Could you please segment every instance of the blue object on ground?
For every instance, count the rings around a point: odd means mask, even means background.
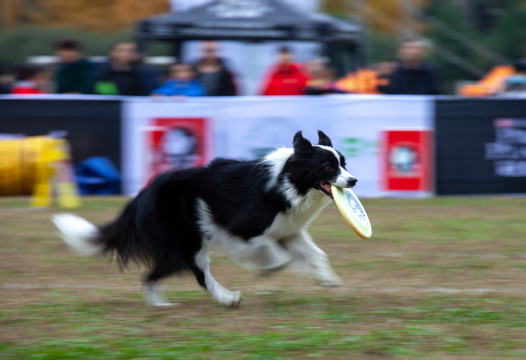
[[[79,189],[80,195],[109,195],[120,194],[121,180],[119,172],[107,157],[92,157],[79,164],[76,168],[76,178]]]

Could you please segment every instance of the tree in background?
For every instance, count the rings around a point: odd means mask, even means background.
[[[430,55],[430,61],[439,67],[442,80],[442,84],[446,93],[454,93],[457,81],[462,80],[476,80],[481,77],[493,66],[493,62],[474,53],[472,49],[462,42],[456,41],[450,37],[453,34],[459,34],[468,41],[476,42],[480,42],[482,35],[475,30],[466,13],[457,6],[451,3],[443,2],[432,6],[428,10],[428,17],[431,21],[435,21],[434,25],[430,26],[429,31],[425,34],[426,38],[430,41],[432,48]],[[453,63],[452,57],[461,63]],[[447,23],[447,32],[440,26],[446,26]],[[446,54],[450,54],[449,58]]]
[[[510,6],[500,13],[500,16],[496,19],[496,23],[487,40],[487,44],[497,52],[505,56],[509,59],[514,59],[526,57],[526,0],[510,0]]]
[[[0,49],[8,49],[8,51],[0,51],[0,63],[7,67],[16,64],[25,62],[29,56],[38,55],[53,55],[52,43],[60,38],[67,37],[77,38],[83,43],[85,55],[106,55],[111,44],[117,40],[128,39],[132,37],[132,25],[139,19],[149,16],[169,11],[169,0],[91,0],[87,1],[75,0],[0,0]]]
[[[334,14],[347,14],[351,13],[355,19],[367,25],[374,31],[389,34],[396,36],[407,36],[409,32],[417,32],[425,29],[425,24],[422,20],[420,15],[430,0],[324,0],[323,5],[324,11]]]
[[[454,90],[457,80],[477,80],[495,66],[511,64],[514,60],[523,56],[526,49],[526,34],[523,30],[526,19],[526,0],[509,0],[496,2],[491,0],[478,0],[466,1],[468,6],[459,6],[458,1],[437,1],[428,8],[429,30],[425,35],[436,49],[433,53],[433,61],[441,67],[446,84],[450,92]],[[453,54],[460,59],[461,63],[443,54],[440,50]]]
[[[2,27],[10,28],[22,25],[30,25],[60,27],[65,27],[98,32],[121,31],[130,27],[135,21],[144,17],[170,11],[169,2],[165,0],[91,0],[87,1],[69,0],[0,0],[0,19]]]

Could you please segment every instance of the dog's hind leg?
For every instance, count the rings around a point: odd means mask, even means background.
[[[175,304],[168,302],[162,294],[158,290],[157,281],[162,278],[167,276],[173,274],[175,271],[168,261],[164,261],[166,262],[161,262],[155,266],[145,279],[145,297],[147,302],[152,305],[157,306],[166,306],[175,305]]]
[[[299,233],[281,241],[282,245],[286,247],[293,255],[291,266],[302,272],[307,271],[309,275],[320,282],[320,285],[328,287],[337,286],[341,285],[341,280],[331,267],[327,254],[317,246],[306,230],[304,230]]]
[[[231,307],[238,307],[241,301],[241,291],[231,291],[224,287],[215,280],[210,271],[210,267],[209,265],[210,261],[208,253],[208,245],[206,241],[203,241],[203,246],[197,253],[194,258],[194,266],[191,268],[199,284],[207,290],[217,301],[223,305]]]

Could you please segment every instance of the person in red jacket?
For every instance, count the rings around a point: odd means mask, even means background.
[[[50,79],[50,73],[45,69],[37,66],[21,65],[16,70],[16,81],[13,85],[11,89],[11,93],[14,94],[24,95],[31,94],[41,94],[46,93],[47,87],[49,87]]]
[[[261,95],[303,95],[307,80],[307,75],[301,70],[300,66],[294,63],[294,56],[286,46],[282,46],[279,51],[277,64],[273,65],[266,77],[262,87]]]

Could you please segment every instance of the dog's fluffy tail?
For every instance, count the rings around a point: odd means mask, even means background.
[[[94,256],[102,254],[104,251],[104,246],[98,241],[99,237],[99,230],[96,226],[84,219],[78,216],[70,214],[58,214],[53,216],[52,221],[59,230],[62,238],[76,253],[86,256]]]
[[[158,246],[156,247],[151,244],[148,238],[138,238],[136,224],[137,219],[136,208],[136,200],[133,200],[127,205],[122,213],[114,221],[98,227],[84,219],[75,215],[69,214],[62,214],[54,215],[52,220],[59,230],[64,241],[77,253],[87,256],[106,255],[115,256],[118,263],[121,268],[126,267],[130,260],[150,266],[153,262],[154,258],[157,258],[163,254],[166,248]]]

